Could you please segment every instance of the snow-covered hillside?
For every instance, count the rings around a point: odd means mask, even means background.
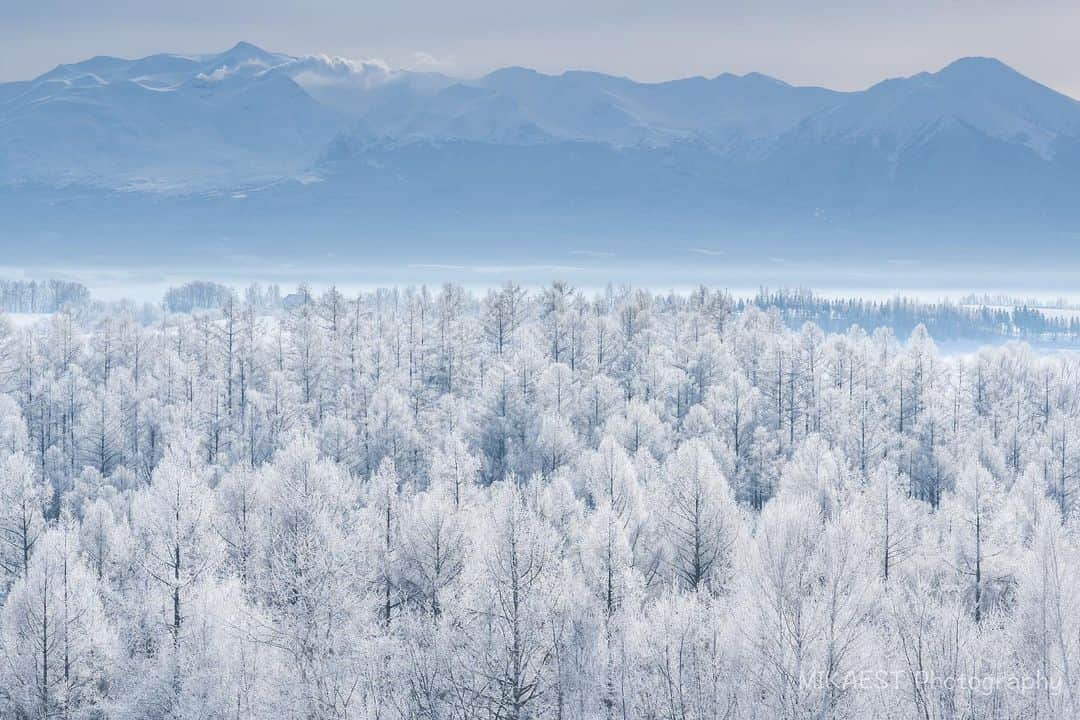
[[[376,61],[358,62],[322,56],[292,57],[241,43],[216,55],[155,55],[135,60],[101,57],[57,68],[31,81],[0,86],[0,176],[5,182],[86,183],[125,188],[169,189],[223,186],[292,177],[315,169],[335,135],[394,143],[466,141],[503,145],[576,141],[620,147],[661,147],[680,142],[699,143],[722,159],[735,152],[744,161],[766,154],[787,158],[788,150],[838,142],[866,145],[892,161],[954,128],[1031,151],[1034,158],[1050,161],[1080,136],[1080,104],[1024,77],[994,59],[964,58],[936,73],[885,81],[863,92],[839,93],[819,88],[795,87],[759,74],[645,83],[591,72],[569,72],[556,76],[510,67],[473,80],[391,69]]]
[[[604,252],[631,236],[648,249],[656,237],[755,237],[779,257],[798,251],[807,235],[827,237],[831,253],[902,246],[906,255],[941,255],[942,240],[1002,248],[1020,233],[1053,252],[1080,224],[1075,188],[1080,187],[1080,104],[991,59],[966,58],[935,72],[884,81],[860,93],[794,86],[755,73],[648,83],[584,71],[550,75],[509,67],[472,80],[390,68],[380,62],[276,54],[242,42],[223,54],[157,55],[135,60],[100,57],[57,68],[33,80],[0,85],[0,239],[37,262],[44,253],[175,259],[184,249],[217,247],[225,237],[244,252],[290,255],[301,237],[321,254],[412,250],[411,258],[439,256],[462,237],[483,239],[533,255],[574,236]],[[408,242],[385,244],[392,235]]]
[[[0,103],[0,172],[5,181],[53,184],[82,183],[107,187],[153,190],[184,190],[286,177],[308,168],[337,129],[335,114],[317,102],[285,74],[267,71],[292,59],[268,53],[242,43],[227,52],[211,56],[156,55],[133,61],[99,57],[72,65],[62,65],[31,82],[0,93],[6,100]]]

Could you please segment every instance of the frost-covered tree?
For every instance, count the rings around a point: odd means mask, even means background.
[[[5,588],[18,577],[26,575],[34,547],[45,528],[44,511],[49,501],[51,489],[37,478],[30,458],[23,453],[15,452],[0,459],[0,569],[3,573],[3,584],[0,589]]]
[[[117,719],[198,718],[349,720],[361,718],[532,719],[989,718],[1071,720],[1080,709],[1076,539],[1080,533],[1080,361],[1070,353],[1039,356],[1018,344],[957,357],[943,354],[903,303],[841,305],[802,294],[766,293],[751,302],[699,287],[687,295],[610,287],[592,296],[557,282],[531,293],[513,283],[480,295],[453,285],[348,294],[337,288],[281,295],[256,288],[187,314],[95,303],[71,308],[29,328],[0,321],[0,717]],[[934,330],[963,309],[942,305]],[[852,316],[866,321],[866,330],[840,324]],[[986,322],[1009,323],[1006,310]]]
[[[213,497],[208,483],[207,470],[193,435],[181,435],[169,447],[162,462],[155,470],[151,483],[134,497],[132,511],[136,532],[142,544],[139,550],[140,563],[143,569],[163,592],[162,615],[174,645],[181,642],[183,626],[189,615],[184,599],[199,578],[211,568],[216,559],[216,549],[211,530],[213,514]]]
[[[494,489],[482,523],[477,526],[476,546],[479,554],[472,579],[470,645],[468,649],[473,680],[479,683],[479,700],[493,717],[520,720],[540,712],[548,701],[551,683],[552,620],[545,601],[562,570],[555,531],[529,506],[526,492],[511,479]]]
[[[735,546],[741,522],[731,487],[721,474],[708,448],[697,440],[683,445],[670,456],[663,469],[667,487],[655,498],[660,504],[668,557],[667,561],[673,581],[689,589],[706,588],[719,591],[723,589],[733,574]]]
[[[13,586],[0,614],[0,643],[3,659],[0,663],[0,682],[6,691],[0,693],[0,709],[6,716],[52,718],[90,717],[103,708],[110,675],[116,670],[116,638],[106,613],[95,577],[78,554],[77,527],[73,519],[65,516],[57,528],[50,529],[39,540],[24,575]]]

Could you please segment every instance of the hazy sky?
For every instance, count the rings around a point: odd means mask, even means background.
[[[687,0],[666,2],[659,0],[386,0],[377,3],[369,0],[167,0],[0,0],[0,81],[30,78],[56,65],[99,54],[139,56],[156,52],[209,52],[223,50],[243,38],[267,49],[297,54],[319,52],[353,58],[380,58],[399,68],[425,66],[467,76],[512,63],[554,73],[569,68],[586,68],[650,80],[728,72],[760,71],[797,84],[817,84],[842,89],[859,89],[881,78],[937,69],[958,56],[992,55],[1042,82],[1080,98],[1080,3],[1076,0],[909,0],[898,2],[879,0]]]

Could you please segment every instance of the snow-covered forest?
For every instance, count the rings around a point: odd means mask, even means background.
[[[55,280],[40,281],[26,280],[12,280],[0,279],[0,311],[23,313],[55,312],[66,306],[80,307],[90,302],[90,294],[86,287],[79,283]]]
[[[0,718],[475,719],[1076,718],[1080,712],[1080,357],[1038,356],[1019,344],[943,359],[922,327],[902,339],[885,330],[825,335],[815,324],[791,330],[778,311],[736,306],[721,292],[662,295],[626,289],[587,296],[557,282],[529,293],[514,284],[474,296],[458,287],[308,295],[271,314],[235,298],[214,312],[163,315],[147,325],[122,310],[85,322],[65,310],[32,327],[0,326]]]

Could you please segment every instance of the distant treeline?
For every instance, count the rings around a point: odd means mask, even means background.
[[[167,310],[171,312],[190,312],[194,310],[213,309],[223,307],[233,295],[231,289],[223,285],[207,281],[193,281],[179,287],[169,288],[164,297],[164,303]]]
[[[1067,297],[1060,297],[1052,300],[1033,298],[1034,297],[1025,298],[1002,293],[970,293],[959,298],[958,303],[962,305],[976,306],[983,305],[1011,307],[1029,306],[1039,308],[1078,309]]]
[[[166,311],[183,313],[201,310],[221,309],[226,306],[230,300],[240,303],[240,299],[232,288],[221,284],[209,281],[191,281],[179,287],[170,288],[166,293],[163,300]],[[282,300],[279,285],[272,284],[264,288],[256,283],[244,290],[243,302],[261,310],[277,309],[281,306]]]
[[[805,322],[814,322],[827,332],[842,332],[854,324],[869,330],[885,326],[891,327],[899,337],[905,337],[921,323],[936,340],[1014,338],[1029,341],[1072,343],[1080,342],[1080,318],[1049,315],[1042,309],[1024,305],[1015,307],[971,306],[946,301],[930,303],[899,296],[888,300],[840,299],[822,297],[807,289],[772,291],[763,288],[752,300],[740,300],[735,305],[740,310],[751,304],[763,309],[776,308],[788,326],[798,326]]]
[[[90,300],[90,294],[86,287],[80,283],[57,280],[36,281],[32,280],[0,280],[0,311],[12,313],[47,313],[54,312],[66,306],[82,306]]]
[[[1080,345],[1080,310],[1062,299],[1049,306],[1044,302],[1001,295],[966,295],[958,301],[925,302],[909,297],[898,296],[885,300],[824,297],[804,288],[771,290],[763,287],[753,298],[736,299],[724,292],[724,306],[739,312],[750,306],[776,310],[788,327],[798,327],[807,322],[815,323],[827,332],[844,332],[854,324],[868,330],[890,326],[898,337],[906,337],[921,323],[936,340],[999,340],[1006,338],[1032,342]],[[288,310],[311,295],[306,285],[286,295],[278,284],[254,285],[238,290],[217,282],[197,280],[167,290],[160,305],[145,304],[141,315],[150,318],[161,312],[182,313],[220,310],[232,302],[253,308],[260,314]],[[97,316],[106,307],[99,302],[92,302],[89,291],[80,283],[57,280],[0,280],[0,312],[19,313],[51,313],[70,306]]]
[[[806,322],[815,323],[827,332],[844,332],[854,324],[872,331],[878,327],[890,327],[900,337],[907,337],[920,323],[938,340],[996,340],[1012,338],[1033,342],[1080,343],[1080,317],[1050,314],[1045,307],[1034,307],[1035,300],[1027,301],[1006,296],[968,295],[958,302],[948,301],[929,303],[908,297],[899,296],[886,300],[872,300],[856,298],[837,299],[818,295],[809,289],[790,289],[770,290],[763,287],[753,299],[726,300],[729,306],[740,311],[751,305],[764,309],[775,308],[788,326],[797,327]],[[278,285],[252,285],[240,293],[224,285],[206,281],[194,281],[168,291],[164,299],[165,309],[173,313],[221,309],[231,300],[247,304],[262,312],[272,312],[293,306],[296,300],[310,293],[304,285],[285,297]],[[1055,309],[1070,309],[1063,299],[1055,304]]]

